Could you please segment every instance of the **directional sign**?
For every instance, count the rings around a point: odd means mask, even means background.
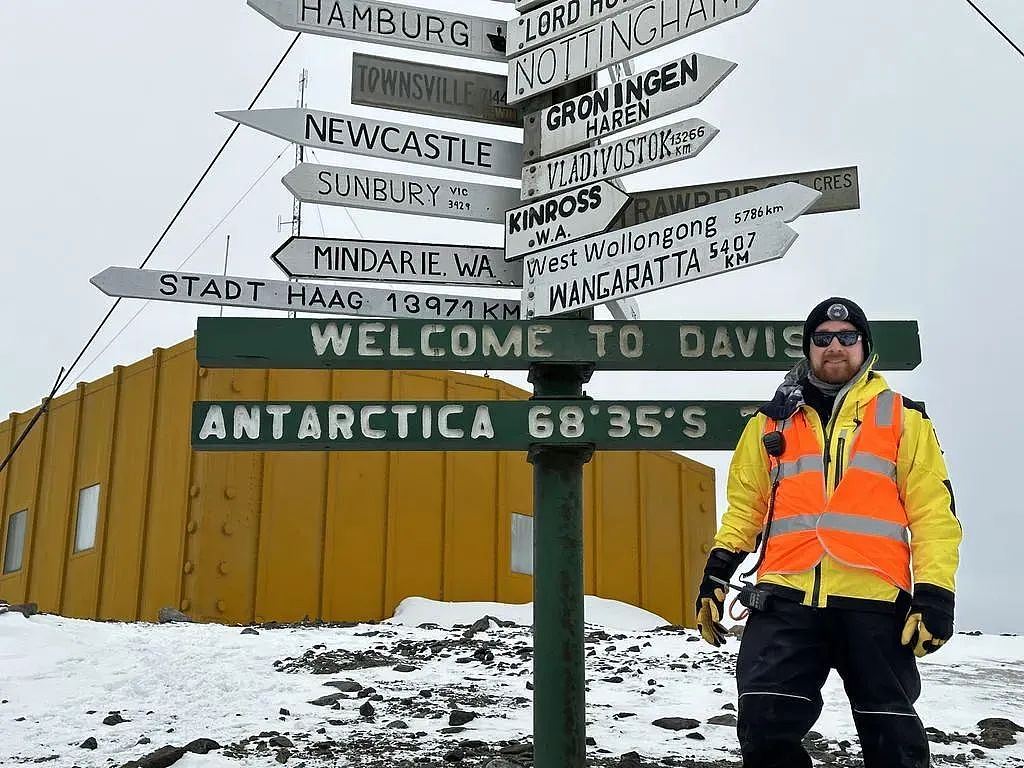
[[[370,119],[303,108],[285,108],[218,112],[222,116],[296,144],[355,154],[512,178],[520,178],[523,158],[522,145],[517,143]]]
[[[282,28],[295,31],[469,57],[499,61],[505,61],[506,42],[504,21],[390,3],[359,0],[248,0],[248,5]]]
[[[192,447],[197,450],[264,451],[291,450],[469,451],[526,450],[533,445],[591,444],[598,450],[733,450],[742,430],[758,404],[739,401],[621,401],[555,400],[540,402],[528,401],[345,401],[256,402],[248,401],[200,401],[192,404]]]
[[[757,0],[650,0],[605,19],[595,25],[577,31],[509,59],[509,103],[516,103],[537,93],[552,89],[631,57],[636,57],[705,29],[746,13],[756,4]]]
[[[522,262],[505,262],[502,248],[342,239],[291,237],[270,258],[289,276],[299,278],[393,281],[401,282],[499,286],[522,286]]]
[[[560,195],[519,206],[508,211],[506,215],[505,254],[506,259],[518,259],[527,253],[544,248],[569,242],[603,232],[629,199],[625,193],[608,182],[600,181]]]
[[[519,204],[519,189],[512,187],[504,187],[450,180],[402,175],[359,169],[303,163],[295,167],[281,180],[295,197],[305,202],[496,223],[503,223],[506,210]]]
[[[351,94],[350,99],[352,104],[516,127],[523,127],[521,109],[506,103],[507,81],[506,76],[373,56],[356,52],[353,56]]]
[[[668,63],[633,75],[526,116],[524,123],[524,144],[526,160],[534,160],[577,147],[699,103],[738,65],[733,62],[692,52]]]
[[[106,295],[166,301],[370,317],[462,318],[470,319],[514,319],[520,316],[519,302],[455,295],[293,282],[266,279],[115,267],[110,267],[90,279]]]
[[[508,52],[515,54],[563,37],[569,33],[586,27],[638,4],[644,0],[561,0],[524,14],[510,22],[508,28]]]
[[[608,301],[605,305],[614,320],[623,320],[634,321],[639,319],[639,306],[637,301],[631,297]]]
[[[419,319],[369,320],[325,320],[301,318],[199,317],[196,354],[200,365],[208,367],[317,369],[494,370],[525,370],[536,362],[593,364],[597,370],[662,370],[666,371],[789,370],[802,356],[802,320],[666,320],[629,322],[560,318],[526,321],[464,321]],[[872,321],[873,351],[879,355],[877,370],[911,370],[922,361],[917,321]]]
[[[797,183],[821,192],[821,197],[806,210],[805,214],[832,212],[859,208],[859,183],[857,166],[853,166],[780,175],[630,193],[629,201],[613,225],[613,229],[652,221],[671,214],[682,212],[786,183]]]
[[[522,170],[522,199],[529,199],[604,179],[611,178],[658,167],[676,161],[689,159],[699,154],[718,133],[718,129],[699,119],[690,119],[604,144],[557,157],[532,163]]]

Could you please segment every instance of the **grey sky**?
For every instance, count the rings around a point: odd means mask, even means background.
[[[1009,588],[1017,575],[1024,524],[1017,499],[1022,418],[1016,402],[1021,376],[1021,303],[1020,186],[1024,173],[1024,61],[962,0],[823,2],[819,0],[762,0],[749,14],[636,60],[639,69],[692,50],[736,61],[740,66],[703,104],[658,123],[699,116],[722,131],[696,159],[625,178],[627,191],[856,164],[859,168],[862,210],[803,217],[792,226],[801,234],[785,260],[639,297],[643,319],[795,319],[823,297],[836,293],[857,299],[871,319],[918,319],[925,362],[914,372],[886,375],[893,387],[927,403],[949,463],[966,537],[958,589],[958,628],[1024,632],[1024,593]],[[60,365],[69,362],[112,302],[87,281],[109,265],[137,266],[233,125],[213,112],[245,107],[293,36],[253,12],[240,0],[173,1],[0,3],[0,88],[6,109],[0,122],[3,300],[0,351],[7,373],[0,382],[0,408],[27,411],[47,392]],[[267,257],[288,234],[277,232],[277,217],[291,214],[291,197],[279,181],[292,165],[293,152],[283,141],[243,128],[150,264],[173,269],[193,253],[188,270],[220,272],[226,234],[231,233],[231,274],[282,277]],[[352,49],[501,73],[502,65],[304,35],[257,107],[294,106],[300,68],[309,68],[308,106],[401,121],[396,113],[347,106]],[[88,369],[84,368],[143,305],[126,299],[70,381],[89,380],[192,335],[197,317],[214,309],[172,304],[150,304]],[[501,245],[501,227],[308,206],[303,233],[348,236],[430,241]],[[597,373],[587,391],[599,398],[768,398],[777,374]],[[322,163],[486,181],[482,177],[318,151]],[[981,5],[1018,44],[1024,45],[1024,10],[1018,0],[982,0]],[[501,17],[513,15],[510,5],[482,0],[420,0],[420,5]],[[405,120],[510,140],[517,130],[416,116]],[[720,514],[728,453],[694,453],[693,457],[717,468]],[[208,240],[199,243],[270,165],[271,169]],[[501,373],[502,378],[525,386],[525,375]]]

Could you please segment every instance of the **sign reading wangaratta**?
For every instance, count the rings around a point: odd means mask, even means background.
[[[294,196],[304,202],[495,223],[503,223],[506,210],[520,204],[518,188],[388,173],[359,169],[303,163],[296,166],[283,177],[282,182]]]
[[[522,170],[522,145],[517,143],[401,124],[304,108],[283,108],[217,112],[222,116],[261,131],[304,146],[511,178],[519,178]]]
[[[802,357],[802,321],[710,320],[604,321],[564,318],[529,321],[436,321],[425,319],[365,320],[323,320],[298,318],[198,317],[196,357],[201,366],[239,368],[461,370],[525,370],[535,363],[593,364],[597,370],[787,370]],[[873,349],[879,354],[878,370],[910,370],[921,362],[917,321],[872,321]]]
[[[289,276],[297,278],[386,281],[511,287],[522,285],[522,262],[506,262],[501,248],[402,242],[385,242],[362,240],[302,237],[291,237],[270,258]]]
[[[524,200],[598,181],[655,168],[676,161],[689,159],[699,154],[718,133],[718,129],[702,120],[694,118],[650,130],[646,132],[568,154],[532,163],[522,169],[522,196]]]
[[[106,295],[188,303],[358,316],[488,319],[514,319],[520,316],[519,302],[448,294],[330,285],[216,275],[115,267],[110,267],[90,279]]]
[[[248,0],[248,5],[283,29],[435,52],[499,61],[505,61],[506,42],[504,21],[390,3],[361,0]]]
[[[638,73],[526,116],[524,123],[524,153],[527,160],[545,157],[577,147],[699,103],[738,66],[733,62],[701,54],[691,53],[654,68]]]
[[[755,404],[737,401],[624,401],[554,400],[541,403],[526,400],[442,402],[419,401],[281,402],[200,401],[193,403],[192,447],[197,450],[267,451],[286,450],[403,450],[443,451],[448,450],[525,450],[536,444],[592,444],[597,450],[732,450],[748,417],[757,409]]]

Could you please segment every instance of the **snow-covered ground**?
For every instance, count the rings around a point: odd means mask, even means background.
[[[244,627],[189,623],[141,624],[82,621],[50,615],[0,614],[0,765],[116,766],[149,757],[142,765],[206,768],[289,765],[390,766],[451,765],[502,768],[529,764],[531,722],[531,606],[482,603],[444,603],[414,598],[404,601],[390,621],[343,626]],[[596,766],[739,766],[734,726],[736,638],[719,651],[699,641],[695,632],[671,627],[654,615],[623,603],[587,597],[588,756]],[[1013,735],[1010,724],[978,726],[986,717],[1024,721],[1024,638],[958,634],[946,648],[922,661],[924,688],[918,711],[932,731],[934,763],[1024,767],[1024,734]],[[840,682],[833,675],[825,691],[826,706],[810,742],[816,758],[834,754],[839,765],[858,765],[856,735]],[[660,718],[688,718],[679,731],[653,725]]]

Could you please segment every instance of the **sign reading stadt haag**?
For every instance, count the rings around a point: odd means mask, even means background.
[[[199,317],[197,331],[197,361],[205,367],[236,368],[459,370],[524,370],[534,363],[593,363],[597,370],[787,370],[802,357],[802,321],[758,320],[608,321],[560,318],[531,321],[433,321],[426,319],[367,320],[341,321],[295,318]],[[873,321],[872,329],[879,370],[910,370],[922,361],[917,321]]]

